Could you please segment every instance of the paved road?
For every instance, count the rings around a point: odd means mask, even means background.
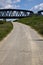
[[[1,42],[0,43],[0,65],[43,65],[43,38],[42,38],[38,35],[36,31],[33,30],[35,29],[32,29],[29,27],[23,24],[17,23],[18,22],[14,23],[13,22],[14,28],[10,34]]]

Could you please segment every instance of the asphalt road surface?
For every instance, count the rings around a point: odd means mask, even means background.
[[[30,28],[30,27],[20,23],[15,22],[14,24],[13,22],[14,27],[11,33],[1,42],[0,43],[0,65],[43,65],[43,39],[35,30]]]

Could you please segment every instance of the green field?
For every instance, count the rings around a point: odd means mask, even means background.
[[[9,32],[11,32],[11,31],[13,28],[13,26],[11,22],[0,21],[0,41],[5,37],[6,37]]]
[[[38,30],[38,34],[39,32],[43,37],[43,16],[35,15],[33,15],[27,18],[23,18],[18,20],[18,22],[28,25],[35,29],[37,32]]]

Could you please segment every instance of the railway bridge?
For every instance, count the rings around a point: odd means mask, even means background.
[[[41,11],[38,11],[38,15],[43,15],[43,10],[39,10]]]
[[[28,10],[16,9],[0,9],[0,19],[5,19],[3,18],[8,19],[21,18],[28,17],[33,14],[34,14],[33,11]]]

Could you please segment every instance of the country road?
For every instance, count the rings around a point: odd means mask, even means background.
[[[0,65],[43,65],[43,38],[33,29],[31,29],[31,27],[25,25],[20,23],[15,22],[13,23],[14,27],[12,31],[4,40],[0,42]]]

